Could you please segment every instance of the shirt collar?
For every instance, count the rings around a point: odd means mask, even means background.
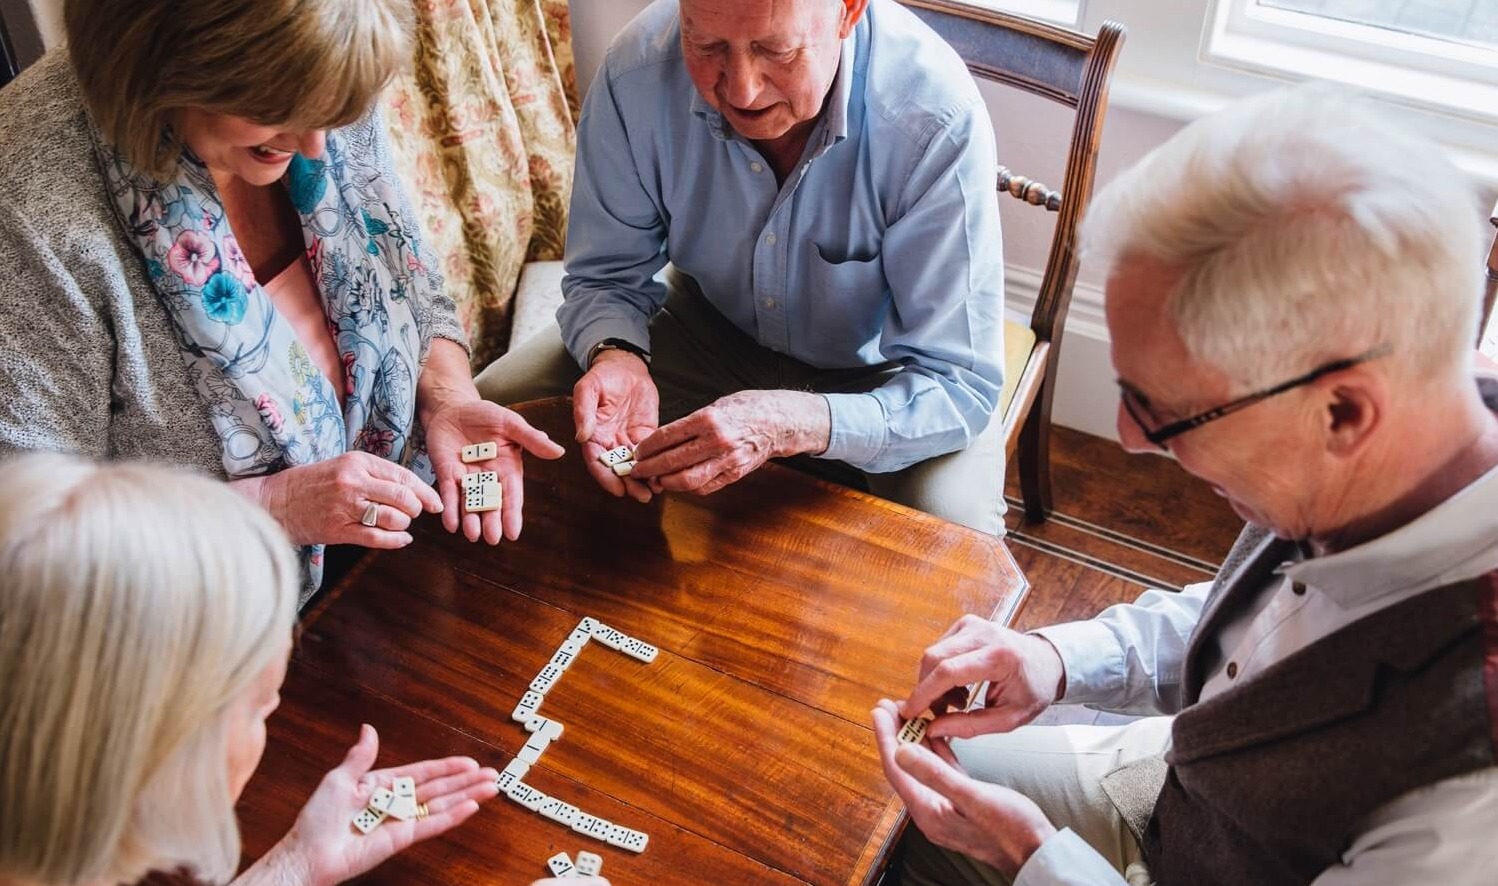
[[[1492,548],[1498,538],[1498,468],[1494,468],[1454,495],[1411,522],[1383,536],[1344,551],[1283,566],[1280,571],[1288,577],[1323,591],[1344,607],[1368,601],[1383,595],[1436,582],[1454,567]]]
[[[856,72],[858,44],[869,24],[866,14],[853,31],[841,44],[839,66],[827,98],[825,110],[814,132],[814,138],[819,138],[818,149],[824,150],[848,137],[850,109]],[[722,114],[710,105],[694,86],[690,112],[706,122],[715,138],[722,140],[731,139],[732,133]]]

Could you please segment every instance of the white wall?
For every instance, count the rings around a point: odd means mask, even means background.
[[[1134,0],[1089,0],[1084,28],[1092,33],[1109,16],[1135,25],[1123,47],[1099,158],[1098,188],[1181,129],[1186,121],[1230,101],[1233,95],[1279,86],[1279,80],[1205,69],[1196,60],[1205,0],[1171,0],[1146,6]],[[1057,423],[1099,436],[1115,438],[1116,388],[1109,358],[1100,276],[1084,264],[1074,296],[1062,352],[1054,417]],[[996,131],[1000,162],[1021,174],[1060,187],[1072,114],[1053,103],[990,84],[982,84]],[[1008,307],[1028,316],[1048,254],[1052,225],[1050,216],[1014,200],[1003,200],[1002,207],[1008,275]],[[611,38],[650,0],[570,0],[579,85],[590,83]],[[1472,157],[1484,167],[1498,168],[1498,153]],[[1493,205],[1494,181],[1488,180],[1487,206]]]

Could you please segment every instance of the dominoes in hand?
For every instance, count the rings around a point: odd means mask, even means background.
[[[614,468],[619,465],[635,461],[633,448],[628,446],[621,446],[612,450],[606,451],[599,456],[599,460],[605,465]]]
[[[368,835],[387,817],[385,813],[367,807],[358,812],[352,819],[353,826],[363,834]]]
[[[491,441],[481,443],[471,444],[463,447],[460,452],[461,460],[465,463],[470,463],[488,460],[497,457],[497,444]]]
[[[603,859],[599,856],[593,853],[585,851],[581,851],[577,854],[576,865],[577,872],[583,876],[597,876],[601,874]]]
[[[500,510],[503,503],[502,487],[498,482],[464,486],[464,508],[467,513],[482,513]]]
[[[414,779],[409,776],[395,779],[391,789],[394,798],[389,807],[388,812],[389,816],[401,821],[408,821],[416,817],[417,811],[417,805]]]
[[[919,743],[924,739],[927,730],[933,718],[929,715],[923,715],[905,722],[898,735],[898,742],[903,743]]]
[[[379,788],[373,794],[369,802],[368,807],[378,812],[385,813],[389,812],[396,798],[394,794],[391,790],[384,788]]]
[[[576,876],[575,867],[570,858],[564,851],[548,859],[548,866],[553,876],[557,878],[571,878]]]
[[[490,484],[494,484],[500,482],[496,471],[480,471],[477,472],[465,474],[463,478],[462,483],[464,490],[475,488]]]

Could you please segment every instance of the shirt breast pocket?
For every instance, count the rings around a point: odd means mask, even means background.
[[[819,339],[837,353],[844,366],[867,363],[871,353],[866,349],[879,338],[888,308],[887,284],[881,256],[877,249],[864,253],[856,251],[846,257],[813,244],[808,257],[806,303],[811,324]],[[857,360],[853,357],[864,352]]]
[[[881,253],[877,247],[842,249],[821,246],[812,241],[809,262],[809,273],[814,295],[839,293],[882,300],[887,285],[883,270]]]

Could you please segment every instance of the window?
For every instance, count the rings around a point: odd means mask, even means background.
[[[1484,0],[1256,0],[1259,7],[1304,13],[1336,21],[1362,25],[1415,36],[1482,46],[1498,46],[1498,5]]]
[[[1485,123],[1498,122],[1498,4],[1488,0],[1213,0],[1202,42],[1202,60],[1258,73],[1339,81],[1425,109]]]

